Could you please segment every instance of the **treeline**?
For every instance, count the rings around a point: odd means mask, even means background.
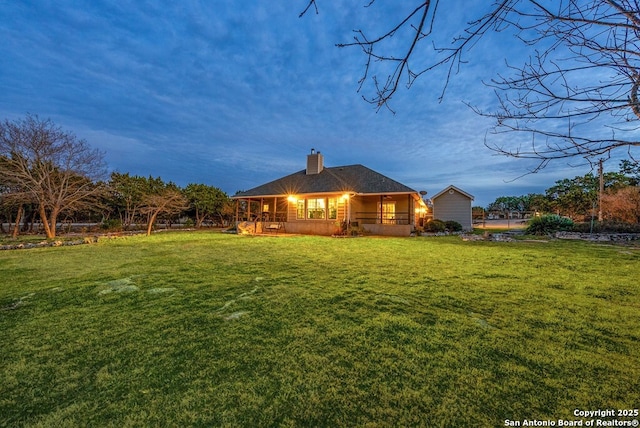
[[[600,217],[602,221],[630,223],[635,224],[640,223],[640,165],[626,160],[620,162],[618,172],[608,172],[603,174],[603,193],[600,192],[600,176],[592,173],[570,179],[559,180],[543,194],[531,194],[520,196],[501,196],[485,208],[488,213],[503,213],[511,216],[525,214],[555,214],[570,218],[575,221],[582,221]]]
[[[189,226],[200,227],[206,224],[224,224],[233,218],[234,209],[228,196],[218,188],[203,184],[190,184],[183,188],[157,177],[144,177],[122,173],[113,173],[106,179],[104,153],[90,147],[86,142],[54,125],[49,119],[43,121],[34,115],[27,115],[24,119],[0,122],[0,226],[3,232],[17,236],[20,232],[34,231],[34,225],[43,229],[48,238],[54,238],[61,222],[79,222],[96,223],[108,230],[127,230],[144,227],[149,235],[157,221],[176,222],[181,219]],[[603,220],[640,224],[640,165],[626,160],[620,163],[620,171],[604,173],[604,191],[600,192],[600,178],[592,173],[570,179],[559,180],[543,194],[499,197],[485,208],[474,207],[474,216],[481,217],[490,212],[509,217],[551,213],[580,221],[600,215]]]
[[[166,182],[159,177],[144,177],[122,173],[113,173],[104,181],[105,166],[103,153],[90,147],[86,142],[54,125],[50,120],[42,120],[33,115],[28,115],[25,119],[0,123],[0,224],[3,233],[10,233],[15,236],[24,231],[34,231],[34,224],[42,228],[48,238],[55,238],[60,221],[99,223],[101,227],[113,230],[126,230],[143,226],[149,235],[156,221],[176,222],[179,218],[187,219],[187,224],[199,227],[207,223],[224,223],[234,215],[227,194],[216,187],[203,184],[190,184],[182,188],[171,182]],[[4,224],[9,224],[9,230],[4,230]]]

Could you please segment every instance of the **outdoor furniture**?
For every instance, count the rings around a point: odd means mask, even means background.
[[[278,231],[282,228],[282,224],[280,223],[270,223],[264,227],[264,231],[265,230],[269,232],[273,232],[277,234]]]

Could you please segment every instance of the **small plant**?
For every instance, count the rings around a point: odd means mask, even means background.
[[[527,234],[536,235],[544,235],[553,233],[559,231],[568,231],[573,229],[574,223],[571,219],[553,214],[534,218],[530,221],[526,231]]]

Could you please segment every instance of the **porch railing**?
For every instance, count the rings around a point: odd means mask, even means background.
[[[381,220],[379,212],[356,212],[356,220],[364,224],[378,224],[401,225],[406,225],[410,224],[410,217],[408,213],[397,213],[392,216],[383,216]]]

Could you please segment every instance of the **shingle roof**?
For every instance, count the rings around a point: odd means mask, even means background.
[[[285,195],[324,193],[353,192],[359,194],[415,193],[416,191],[394,180],[376,172],[362,165],[353,165],[337,167],[325,167],[319,174],[307,175],[305,169],[246,191],[237,193],[234,197],[278,196]]]

